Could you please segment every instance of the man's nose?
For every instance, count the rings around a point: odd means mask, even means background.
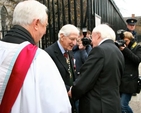
[[[73,39],[73,43],[75,46],[77,41],[75,39],[74,41]]]

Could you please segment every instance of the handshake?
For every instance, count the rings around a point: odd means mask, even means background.
[[[71,99],[72,97],[71,91],[72,87],[72,86],[71,85],[69,92],[68,90],[68,95]]]

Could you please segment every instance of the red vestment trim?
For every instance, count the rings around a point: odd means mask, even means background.
[[[12,107],[17,97],[22,86],[26,75],[34,57],[37,49],[37,46],[30,44],[29,44],[23,48],[19,54],[13,67],[9,80],[4,93],[0,107],[0,113],[10,113]]]

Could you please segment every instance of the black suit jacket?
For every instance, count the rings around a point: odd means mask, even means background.
[[[87,59],[84,64],[81,68],[80,70],[80,74],[76,81],[75,80],[74,85],[72,88],[72,97],[76,99],[79,99],[79,112],[82,113],[121,113],[120,98],[119,90],[121,78],[122,75],[124,70],[124,58],[119,48],[117,48],[112,40],[106,40],[100,45],[92,49]]]
[[[55,63],[58,68],[59,71],[63,79],[63,80],[65,83],[67,90],[68,92],[70,88],[70,86],[72,86],[71,82],[70,84],[70,75],[68,69],[68,63],[67,65],[66,60],[61,51],[59,47],[57,42],[55,42],[55,43],[45,49],[45,50],[51,57]],[[73,78],[73,82],[75,79],[74,66],[73,55],[73,54],[70,50],[69,52],[70,61],[72,72]]]

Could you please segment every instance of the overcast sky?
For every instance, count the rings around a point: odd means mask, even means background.
[[[135,16],[141,16],[141,0],[114,0],[120,11],[123,17],[131,17],[132,14],[135,14]]]

